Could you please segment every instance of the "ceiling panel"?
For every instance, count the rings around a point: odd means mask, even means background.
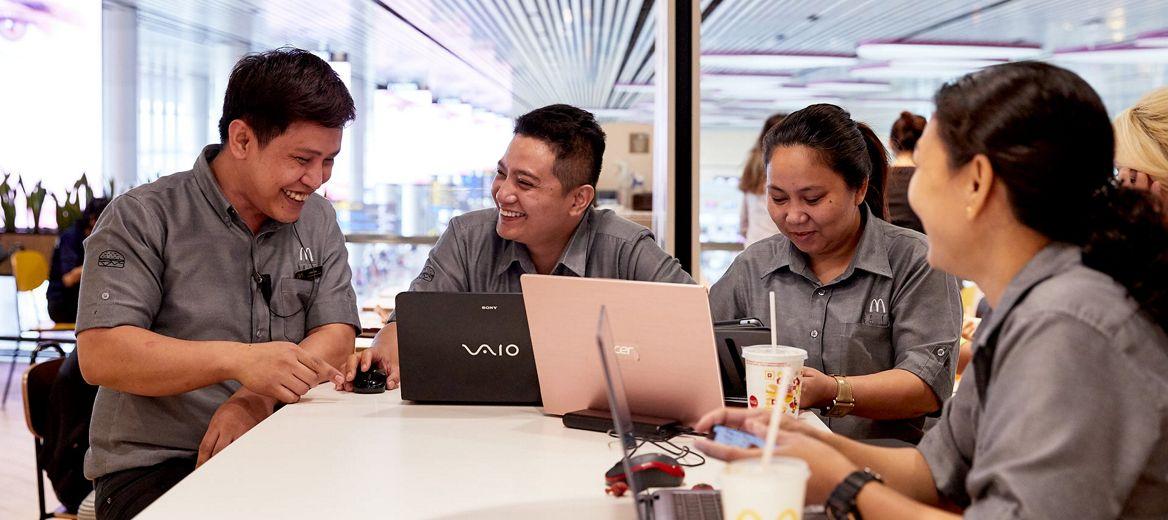
[[[254,50],[289,44],[311,49],[345,52],[354,65],[354,75],[381,83],[409,81],[433,89],[438,97],[456,97],[495,112],[515,114],[550,103],[563,102],[594,109],[623,109],[647,105],[653,94],[613,87],[617,84],[652,84],[654,77],[654,0],[104,0],[138,8],[142,27],[157,34],[144,40],[161,64],[183,55],[191,68],[199,68],[201,48],[218,44]],[[1138,34],[1168,28],[1168,8],[1163,0],[820,0],[702,0],[702,52],[755,54],[782,53],[853,55],[858,44],[870,40],[1028,42],[1043,46],[1044,51],[1130,39]],[[871,112],[876,118],[895,113],[896,99],[927,111],[930,94],[945,78],[892,77],[888,91],[877,95],[863,92],[825,93],[860,113]],[[1127,102],[1166,78],[1165,64],[1074,66],[1102,91],[1110,103]],[[703,89],[704,114],[755,113],[761,118],[770,108],[763,104],[742,105],[741,100],[789,98],[779,91],[742,92],[745,88]],[[791,85],[854,79],[846,67],[788,70]],[[739,72],[730,69],[706,67],[704,72]]]

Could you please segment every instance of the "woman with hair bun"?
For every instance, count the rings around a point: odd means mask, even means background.
[[[908,200],[908,186],[916,167],[912,156],[918,142],[925,129],[926,121],[924,117],[906,111],[901,113],[891,130],[890,143],[894,158],[889,170],[886,194],[886,203],[888,210],[888,221],[895,225],[908,228],[920,232],[924,232],[919,219],[910,206]]]

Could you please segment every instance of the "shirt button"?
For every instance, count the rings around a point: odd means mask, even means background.
[[[821,289],[817,291],[817,293],[820,297],[821,296],[825,295],[825,290]]]
[[[817,330],[812,330],[810,334],[811,337],[813,338],[817,338],[819,334]]]
[[[942,348],[938,348],[935,352],[937,356],[941,357],[945,355],[946,351],[943,347]]]
[[[110,296],[108,292],[104,292],[102,293],[101,294],[101,299],[104,300],[108,300]]]

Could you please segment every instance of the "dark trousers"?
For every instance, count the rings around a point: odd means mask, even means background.
[[[96,515],[99,520],[128,520],[134,517],[194,470],[195,459],[172,459],[154,466],[124,470],[100,477],[95,481],[96,495]]]

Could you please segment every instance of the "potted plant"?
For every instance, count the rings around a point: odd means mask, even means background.
[[[71,191],[66,189],[63,203],[55,193],[51,195],[56,206],[56,211],[57,225],[59,232],[66,229],[81,217],[80,193]]]
[[[4,231],[10,233],[16,230],[15,224],[16,216],[16,191],[9,182],[10,174],[5,174],[3,181],[0,185],[0,207],[3,211]]]
[[[41,232],[39,222],[44,202],[48,192],[43,186],[41,181],[38,181],[31,190],[26,189],[21,179],[20,185],[25,194],[26,200],[26,206],[31,213],[33,222],[33,233],[38,234]]]

